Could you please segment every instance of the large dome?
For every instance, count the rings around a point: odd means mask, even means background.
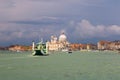
[[[59,36],[59,41],[61,42],[65,42],[67,39],[66,35],[63,33]]]

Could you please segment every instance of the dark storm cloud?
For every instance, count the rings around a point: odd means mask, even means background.
[[[30,21],[9,21],[9,23],[22,24],[37,25],[60,25],[65,24],[65,22],[60,20],[42,20],[40,21],[41,20],[37,21],[30,20],[32,21],[28,20]]]
[[[78,42],[83,40],[87,42],[88,40],[92,40],[94,42],[95,40],[106,39],[120,39],[120,20],[119,16],[120,12],[119,8],[120,6],[120,1],[118,0],[0,0],[0,44],[7,44],[9,41],[9,45],[12,41],[14,43],[15,41],[23,43],[30,42],[34,39],[38,39],[38,36],[43,38],[47,40],[48,39],[49,39],[52,34],[59,36],[59,35],[61,31],[65,31],[66,35],[67,35],[69,40],[76,42],[78,41]]]

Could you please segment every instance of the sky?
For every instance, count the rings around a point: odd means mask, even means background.
[[[32,41],[38,42],[42,37],[44,41],[46,41],[50,40],[50,36],[55,34],[58,38],[62,31],[64,31],[66,35],[69,42],[72,43],[96,43],[101,40],[110,40],[108,41],[120,40],[120,0],[0,0],[0,46],[6,46],[15,44],[30,45],[31,45]]]

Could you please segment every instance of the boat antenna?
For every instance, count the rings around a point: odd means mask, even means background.
[[[43,43],[43,39],[42,37],[40,42]]]

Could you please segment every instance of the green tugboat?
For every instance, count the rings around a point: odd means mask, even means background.
[[[48,55],[48,51],[45,43],[42,42],[42,41],[38,43],[37,42],[36,46],[33,40],[32,47],[32,52],[33,50],[32,55],[34,56],[38,55],[39,56],[47,56]]]

